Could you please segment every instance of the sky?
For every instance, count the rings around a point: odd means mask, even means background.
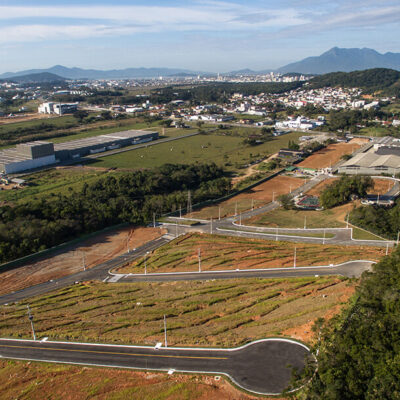
[[[400,0],[281,0],[228,0],[224,1],[204,0],[112,0],[85,1],[71,0],[0,0],[0,73],[35,68],[46,68],[58,64],[73,67],[101,69],[120,69],[132,67],[173,67],[208,72],[224,72],[248,68],[255,70],[273,69],[309,56],[319,55],[333,47],[369,47],[381,52],[400,52]]]

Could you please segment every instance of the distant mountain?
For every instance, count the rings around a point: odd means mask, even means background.
[[[288,73],[295,72],[305,74],[322,74],[341,71],[348,72],[359,70],[364,70],[374,68],[387,68],[396,70],[400,70],[400,53],[389,53],[382,54],[372,49],[364,48],[341,48],[335,47],[319,56],[306,58],[301,61],[289,64],[276,70],[281,73]]]
[[[182,76],[204,74],[204,73],[181,69],[167,68],[130,68],[119,70],[100,70],[75,68],[69,68],[61,65],[57,65],[47,69],[41,69],[27,70],[14,73],[10,72],[0,75],[0,79],[9,78],[23,75],[27,75],[41,73],[50,73],[58,75],[68,79],[124,79],[147,78],[154,78],[162,76],[164,77],[173,76]]]
[[[11,81],[15,83],[37,83],[60,82],[64,82],[65,78],[55,74],[46,72],[41,72],[43,73],[35,73],[18,76],[10,78],[2,79],[3,81],[8,80],[6,81]]]

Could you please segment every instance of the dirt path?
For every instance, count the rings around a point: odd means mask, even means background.
[[[65,250],[45,259],[8,271],[0,273],[0,295],[12,292],[30,286],[75,273],[82,270],[84,265],[89,268],[104,262],[126,252],[129,245],[130,249],[138,247],[149,241],[161,236],[166,231],[159,228],[126,228],[109,232],[84,241],[78,245],[72,246],[69,250]]]

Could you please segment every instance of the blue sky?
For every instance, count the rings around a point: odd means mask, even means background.
[[[224,72],[243,68],[262,69],[272,69],[312,55],[318,55],[332,47],[370,47],[382,52],[391,51],[400,53],[400,0],[353,0],[251,0],[247,1],[179,0],[149,1],[135,0],[94,1],[62,0],[0,0],[0,72],[49,67],[56,64],[101,69],[136,67],[177,67],[203,71]]]

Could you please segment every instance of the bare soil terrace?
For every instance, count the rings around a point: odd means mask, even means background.
[[[297,165],[301,167],[317,169],[330,167],[337,163],[343,155],[350,154],[368,142],[368,139],[359,138],[355,138],[347,143],[340,143],[330,144],[325,148],[316,152]]]
[[[304,179],[279,175],[251,189],[217,205],[213,206],[205,207],[186,216],[187,217],[205,219],[218,218],[220,212],[221,218],[235,214],[235,210],[239,213],[251,209],[253,204],[254,207],[263,206],[279,196],[287,193],[301,186],[305,183]]]
[[[2,295],[34,285],[75,273],[83,269],[83,261],[88,269],[126,252],[128,245],[130,249],[137,247],[164,234],[166,231],[159,228],[140,228],[125,228],[97,235],[96,237],[83,241],[78,245],[74,245],[70,248],[61,250],[53,255],[32,263],[4,272],[0,272],[0,295]]]

